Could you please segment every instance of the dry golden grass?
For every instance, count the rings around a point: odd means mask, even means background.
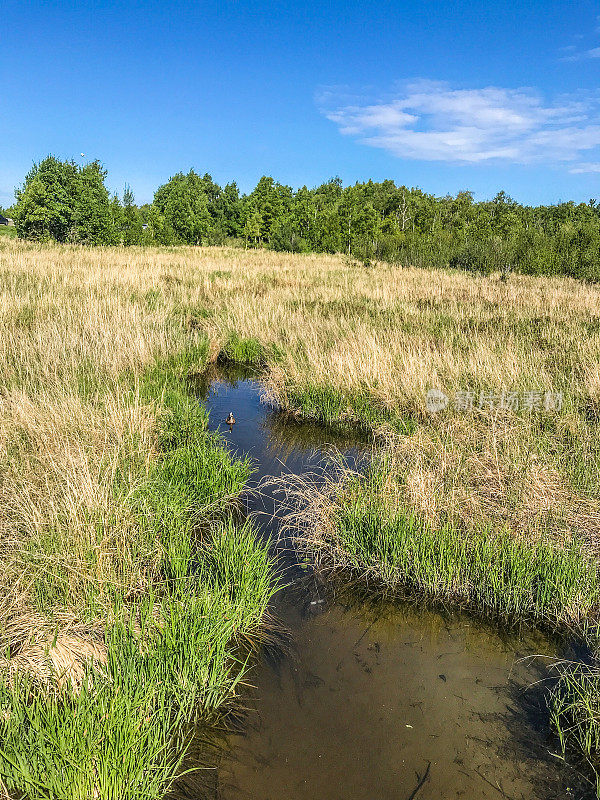
[[[60,633],[48,640],[26,645],[5,664],[9,674],[28,674],[32,680],[47,690],[56,688],[60,689],[80,690],[88,664],[97,668],[105,664],[107,656],[105,646],[92,640]],[[0,663],[0,670],[5,665]]]
[[[412,509],[435,528],[447,522],[465,531],[479,530],[492,524],[494,528],[511,530],[522,538],[532,540],[549,534],[558,543],[575,537],[588,551],[598,555],[600,548],[600,501],[591,493],[574,489],[560,466],[560,460],[547,455],[545,459],[538,449],[539,433],[529,422],[514,415],[493,418],[483,415],[467,420],[456,419],[436,420],[420,426],[412,436],[399,436],[383,432],[389,453],[390,478],[395,486],[396,502]]]
[[[130,457],[137,463],[153,458],[155,410],[144,405],[123,374],[137,375],[155,358],[175,353],[209,336],[211,357],[216,357],[231,332],[278,348],[279,358],[268,358],[267,387],[278,403],[291,408],[300,389],[323,386],[349,398],[366,392],[377,407],[420,420],[415,434],[396,444],[405,480],[404,500],[433,521],[443,515],[469,520],[491,519],[523,532],[546,529],[582,533],[594,548],[598,533],[598,435],[594,417],[600,406],[600,289],[571,280],[513,276],[505,283],[493,277],[379,266],[369,271],[336,256],[283,254],[222,248],[92,249],[69,246],[41,246],[9,240],[0,243],[0,534],[5,612],[37,606],[46,570],[63,575],[76,611],[91,585],[97,588],[98,614],[105,599],[102,587],[118,585],[126,595],[146,585],[156,565],[152,543],[139,543],[126,499],[113,491],[115,471]],[[566,406],[556,417],[531,419],[480,413],[430,418],[425,411],[425,391],[434,385],[452,394],[459,389],[562,390]]]

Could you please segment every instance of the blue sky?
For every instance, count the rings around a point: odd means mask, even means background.
[[[220,184],[235,179],[248,192],[263,173],[288,184],[314,186],[337,174],[346,182],[386,178],[439,195],[469,188],[481,199],[503,189],[522,202],[539,203],[600,198],[600,5],[590,1],[489,0],[418,2],[249,2],[242,0],[211,2],[9,2],[0,11],[0,206],[10,204],[13,190],[31,165],[48,153],[80,160],[101,159],[109,173],[108,184],[119,191],[129,181],[139,202],[150,201],[155,188],[179,170],[209,171]]]

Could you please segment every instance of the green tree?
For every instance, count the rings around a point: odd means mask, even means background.
[[[243,204],[239,194],[238,185],[234,182],[230,182],[224,188],[221,194],[219,201],[222,211],[222,218],[225,232],[228,237],[238,237],[242,235],[242,231],[244,224],[244,219]]]
[[[162,217],[161,240],[165,243],[179,242],[189,244],[207,244],[214,233],[214,225],[209,209],[209,197],[206,190],[209,181],[200,177],[191,169],[188,174],[178,173],[156,191],[153,202]]]
[[[94,161],[78,169],[75,198],[74,224],[70,233],[70,240],[74,242],[92,245],[105,245],[114,244],[117,240],[117,233],[113,225],[110,204],[110,196],[105,184],[106,172],[98,161]]]
[[[110,208],[112,223],[115,233],[115,244],[122,244],[123,215],[123,209],[118,194],[114,193],[110,202]]]
[[[255,206],[249,201],[244,208],[244,221],[242,231],[245,241],[245,247],[247,248],[250,241],[255,246],[258,242],[261,232],[261,217]]]
[[[123,244],[128,245],[136,245],[141,243],[142,239],[142,224],[141,217],[135,203],[135,199],[130,186],[126,183],[123,196],[123,222],[122,226],[123,236]]]
[[[20,238],[39,239],[53,239],[59,242],[73,242],[87,244],[112,244],[116,239],[108,192],[104,184],[106,173],[98,161],[80,167],[72,161],[61,161],[51,155],[41,162],[33,165],[22,186],[16,189],[15,223]]]

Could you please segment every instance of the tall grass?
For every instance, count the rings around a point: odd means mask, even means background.
[[[219,359],[222,361],[231,362],[243,365],[254,366],[263,366],[265,363],[266,349],[257,338],[252,337],[248,338],[242,338],[234,331],[229,334],[219,354]]]
[[[265,545],[259,543],[249,523],[237,527],[226,513],[241,491],[250,472],[249,461],[232,459],[217,437],[206,432],[206,413],[187,392],[186,379],[192,363],[197,363],[202,350],[157,363],[141,378],[141,395],[156,402],[161,419],[156,438],[159,450],[149,463],[131,456],[114,474],[113,491],[124,496],[137,532],[129,543],[152,557],[142,585],[124,594],[118,583],[103,587],[113,604],[103,630],[95,634],[106,655],[102,665],[83,661],[84,674],[75,686],[53,670],[50,656],[58,641],[56,632],[33,665],[17,652],[0,680],[0,778],[9,794],[30,798],[161,798],[176,777],[188,743],[184,732],[201,716],[214,715],[234,699],[237,685],[246,672],[246,658],[239,644],[257,635],[275,586],[273,568]],[[45,600],[66,601],[64,575],[49,571],[45,584]],[[92,583],[81,600],[88,611],[94,607],[88,593],[97,599],[98,587]],[[48,682],[39,680],[42,670],[62,691],[49,691]],[[136,476],[135,491],[131,491],[132,472]]]
[[[295,416],[305,420],[311,420],[333,428],[359,428],[369,433],[384,424],[399,432],[407,432],[414,428],[413,420],[403,418],[395,412],[378,403],[369,393],[362,390],[345,392],[326,386],[308,382],[304,385],[291,387],[276,400],[278,405],[284,400],[284,407],[293,411]]]
[[[215,552],[205,543],[212,557],[197,576],[190,576],[160,597],[145,598],[125,613],[124,607],[105,635],[107,658],[103,670],[88,668],[78,691],[49,692],[29,675],[16,672],[11,679],[0,681],[0,778],[11,796],[26,796],[31,800],[54,798],[101,798],[109,800],[162,798],[177,776],[190,739],[185,736],[200,716],[209,717],[231,701],[247,667],[236,647],[240,637],[257,631],[272,589],[270,561],[264,547],[258,545],[248,524],[239,533],[230,523],[215,531]],[[221,581],[218,553],[227,550],[225,573],[238,578],[234,585]],[[253,570],[245,570],[247,557],[253,560]]]
[[[363,475],[347,472],[321,492],[315,489],[303,494],[308,503],[300,515],[302,544],[315,555],[322,567],[352,573],[386,591],[415,594],[453,605],[460,605],[509,621],[541,621],[566,628],[576,626],[597,609],[600,598],[600,574],[597,563],[589,557],[578,542],[558,543],[550,538],[522,539],[505,530],[480,529],[466,530],[449,523],[435,525],[400,504],[393,483],[400,478],[390,469],[390,460],[386,455],[376,454]]]
[[[157,358],[205,345],[209,362],[220,356],[265,365],[267,388],[273,400],[290,411],[329,423],[354,422],[372,431],[383,423],[404,431],[408,416],[421,439],[437,437],[440,466],[462,452],[467,468],[477,454],[472,428],[491,429],[494,416],[483,412],[459,415],[451,408],[440,417],[449,423],[447,437],[437,436],[439,422],[426,415],[424,400],[427,389],[436,385],[452,396],[459,390],[489,391],[562,390],[566,404],[559,415],[522,414],[518,436],[511,439],[536,468],[546,499],[550,488],[545,477],[553,472],[562,493],[570,491],[579,514],[585,509],[593,531],[599,525],[600,447],[593,422],[600,410],[600,353],[599,289],[567,279],[514,276],[504,283],[495,276],[382,267],[364,271],[337,257],[203,248],[86,249],[7,242],[0,245],[0,374],[5,393],[0,409],[0,429],[10,446],[0,453],[5,477],[0,515],[11,536],[22,538],[22,530],[57,530],[68,517],[70,528],[95,545],[89,526],[90,510],[99,505],[103,519],[114,519],[110,530],[127,530],[122,509],[106,489],[119,450],[132,450],[131,438],[137,438],[141,457],[152,449],[153,418],[144,399],[118,380],[125,370],[138,375]],[[513,453],[500,452],[498,475],[511,474]],[[18,564],[7,572],[7,584],[16,585],[24,572]],[[69,540],[61,550],[73,550],[75,542]],[[506,435],[496,426],[499,442]]]
[[[382,474],[390,493],[380,519],[350,496],[338,523],[356,562],[373,574],[375,556],[380,555],[382,576],[433,585],[441,595],[499,610],[501,605],[525,616],[576,619],[593,603],[600,536],[600,288],[565,278],[540,278],[378,266],[367,271],[336,256],[290,254],[222,248],[91,248],[29,244],[2,237],[0,244],[0,490],[0,646],[14,659],[71,634],[99,642],[106,628],[117,622],[120,601],[130,608],[152,594],[163,602],[210,562],[206,543],[214,542],[223,571],[230,558],[217,532],[248,473],[248,463],[230,461],[205,429],[202,411],[185,390],[185,377],[222,357],[262,367],[266,395],[290,413],[335,425],[355,424],[387,441],[391,459]],[[426,413],[424,397],[433,386],[453,397],[460,390],[499,392],[532,390],[564,392],[561,413],[493,413],[484,408],[461,414],[452,406],[435,417]],[[253,578],[251,593],[238,601],[217,593],[238,623],[235,637],[246,635],[241,619],[264,610],[265,586]]]
[[[25,678],[0,686],[1,721],[0,775],[8,796],[31,799],[82,800],[97,797],[129,800],[135,798],[159,799],[170,786],[184,751],[175,747],[174,735],[184,715],[164,713],[168,703],[168,692],[155,684],[145,684],[126,662],[124,670],[110,674],[118,682],[88,678],[81,692],[64,697],[41,692]]]
[[[584,773],[592,774],[594,780],[596,796],[600,796],[600,670],[597,665],[588,665],[575,662],[561,662],[558,666],[558,678],[550,691],[549,704],[551,724],[556,735],[563,758],[576,761]]]

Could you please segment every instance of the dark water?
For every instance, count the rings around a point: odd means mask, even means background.
[[[252,674],[254,685],[244,697],[248,710],[236,734],[227,735],[214,765],[189,781],[185,796],[230,800],[463,800],[576,798],[584,796],[549,751],[554,746],[545,726],[543,708],[543,660],[525,658],[534,654],[554,655],[556,647],[538,632],[508,636],[463,614],[447,616],[409,604],[363,602],[320,583],[316,577],[300,569],[289,540],[278,538],[282,509],[268,487],[261,496],[251,494],[246,503],[265,536],[270,537],[290,586],[276,596],[274,611],[291,632],[291,648],[279,658],[265,658]],[[241,371],[220,372],[199,389],[210,413],[211,428],[222,430],[234,452],[251,455],[258,469],[252,480],[255,485],[266,476],[320,472],[324,452],[332,444],[356,460],[369,443],[334,436],[320,427],[291,423],[260,402],[260,387]],[[237,421],[230,432],[224,421],[231,410]]]

